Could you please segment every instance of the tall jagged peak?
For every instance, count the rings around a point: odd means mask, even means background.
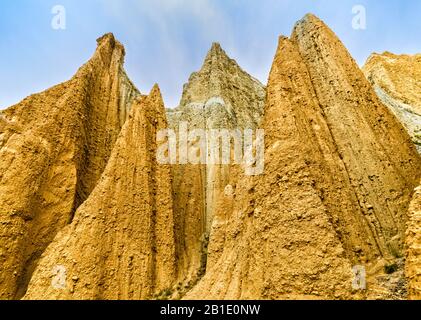
[[[340,42],[339,38],[335,34],[322,20],[313,14],[308,13],[301,19],[295,23],[291,36],[292,41],[296,41],[301,38],[309,38],[309,34],[313,35],[315,34],[320,35],[324,35],[329,38],[324,40],[336,42]],[[318,37],[314,38],[315,37],[311,38],[315,41],[318,41]],[[341,47],[343,46],[341,42]]]
[[[412,55],[406,54],[397,54],[387,51],[385,51],[382,53],[373,52],[367,59],[363,68],[363,72],[372,67],[376,65],[380,66],[386,63],[389,64],[395,64],[393,63],[399,64],[405,62],[406,64],[417,61],[419,63],[421,60],[421,54],[416,54]]]
[[[112,33],[107,33],[97,39],[97,47],[92,57],[92,58],[79,70],[83,72],[84,68],[88,68],[88,73],[92,69],[92,65],[95,64],[106,68],[110,68],[114,70],[122,69],[124,63],[125,53],[125,49],[123,45],[118,41]]]
[[[234,195],[225,197],[214,209],[214,222],[207,250],[206,274],[185,298],[228,299],[300,299],[304,297],[327,298],[369,297],[384,299],[385,294],[395,295],[393,280],[382,272],[381,264],[394,263],[401,269],[407,207],[421,169],[421,160],[406,134],[395,118],[379,100],[355,61],[334,33],[319,18],[309,14],[297,23],[290,39],[281,37],[268,82],[265,112],[261,126],[265,131],[265,174],[250,178],[232,170],[227,184],[235,189]],[[354,265],[362,265],[367,271],[367,292],[356,292],[351,285],[351,270]],[[412,246],[414,255],[419,244],[417,239]],[[411,273],[419,267],[419,261],[415,260]],[[387,281],[378,281],[377,274]]]
[[[414,196],[409,208],[409,216],[408,227],[406,233],[406,245],[407,249],[406,254],[406,258],[405,273],[408,280],[408,298],[412,300],[421,300],[421,276],[420,272],[421,268],[421,256],[419,252],[421,245],[421,227],[420,229],[421,221],[421,186],[418,186],[415,190]]]
[[[327,28],[328,28],[324,23],[323,21],[313,14],[311,13],[307,13],[305,16],[296,22],[293,28],[293,34],[299,30],[300,28],[312,26],[324,26]]]
[[[157,112],[161,113],[166,110],[164,109],[163,108],[163,99],[160,88],[158,84],[154,84],[154,85],[151,90],[149,96],[152,101],[158,102],[157,104],[153,104],[153,105],[156,109]]]
[[[210,106],[220,115],[210,116],[214,113],[207,114],[207,118],[216,125],[210,125],[219,128],[222,124],[218,119],[232,119],[231,124],[227,127],[238,126],[255,127],[260,120],[263,110],[265,94],[265,87],[256,79],[250,75],[239,66],[236,61],[228,56],[219,43],[214,42],[207,54],[200,70],[192,73],[187,84],[184,85],[182,98],[178,110],[185,110],[193,106],[197,110],[203,110]],[[221,117],[219,111],[229,114]],[[169,122],[173,122],[171,113],[169,113]],[[189,117],[194,121],[197,117]],[[203,119],[203,113],[199,118]],[[226,120],[223,124],[226,128]],[[213,108],[218,105],[220,108]]]
[[[213,42],[212,45],[207,54],[201,69],[199,72],[206,73],[213,72],[221,76],[224,69],[235,69],[246,75],[251,78],[255,81],[261,83],[255,79],[240,67],[235,59],[231,58],[218,42]],[[195,74],[193,72],[193,77]]]
[[[129,117],[120,133],[106,168],[98,184],[87,200],[76,212],[74,220],[52,243],[38,265],[30,283],[26,299],[148,299],[159,296],[165,290],[169,291],[176,277],[176,264],[173,203],[172,196],[170,166],[156,164],[156,135],[158,130],[166,127],[163,103],[158,86],[154,87],[149,95],[140,97],[134,101]],[[51,284],[51,270],[58,264],[74,277],[78,277],[78,281],[66,282],[63,290],[56,290]]]
[[[97,44],[99,45],[106,42],[115,43],[116,40],[114,34],[110,32],[108,33],[107,33],[97,39]]]

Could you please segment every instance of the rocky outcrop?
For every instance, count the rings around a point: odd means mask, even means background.
[[[265,130],[265,174],[257,177],[239,177],[239,172],[230,178],[231,192],[215,211],[221,213],[215,221],[210,239],[208,264],[205,276],[188,294],[187,298],[269,299],[385,297],[377,277],[383,273],[382,265],[395,262],[403,253],[406,214],[413,188],[417,185],[421,168],[421,160],[404,129],[389,110],[379,100],[355,62],[335,35],[322,21],[309,14],[298,22],[290,39],[281,37],[268,83],[265,115],[262,126]],[[367,275],[368,291],[359,291],[352,274],[353,266],[364,266]]]
[[[77,211],[73,222],[62,231],[44,253],[32,278],[25,299],[147,299],[158,295],[173,284],[176,274],[175,240],[170,169],[169,165],[158,165],[156,159],[156,131],[167,127],[164,106],[157,85],[147,97],[142,97],[134,103],[128,120],[123,128],[104,173],[95,189],[87,200]],[[52,271],[61,269],[64,274],[64,287],[52,286]]]
[[[31,275],[39,257],[61,228],[71,222],[75,211],[87,198],[97,183],[107,163],[117,137],[126,119],[132,100],[140,94],[127,77],[123,69],[124,55],[124,48],[110,33],[98,39],[98,47],[91,60],[82,66],[73,78],[44,92],[30,96],[18,104],[2,112],[0,130],[0,298],[5,299],[19,298],[24,294]]]
[[[124,47],[109,33],[98,40],[98,47],[92,59],[69,81],[30,97],[0,114],[0,299],[222,299],[403,299],[408,288],[409,298],[420,299],[420,187],[409,205],[421,173],[421,158],[408,133],[416,140],[416,118],[408,118],[406,112],[418,112],[419,89],[417,68],[408,66],[419,58],[385,55],[372,57],[365,68],[368,80],[333,32],[315,16],[307,15],[297,23],[290,38],[281,36],[266,88],[240,68],[217,44],[213,44],[200,71],[193,73],[185,87],[179,108],[165,111],[158,85],[147,96],[141,96],[123,71]],[[233,143],[232,132],[264,128],[264,172],[250,176],[243,158],[239,163],[234,155],[236,147],[231,144],[229,164],[208,162],[214,150],[210,149],[212,130],[223,129]],[[174,129],[179,141],[176,165],[162,162],[165,157],[171,158],[169,147],[162,153],[161,133],[173,134],[167,129]],[[206,147],[204,153],[194,148],[202,132]],[[183,151],[200,162],[181,161]],[[193,134],[184,145],[181,137],[187,130]],[[244,138],[241,142],[242,154],[251,145]]]
[[[306,64],[317,96],[341,159],[348,171],[347,177],[356,195],[361,211],[370,221],[372,233],[375,235],[379,253],[384,256],[401,254],[408,203],[414,186],[416,186],[421,167],[420,157],[415,153],[415,149],[409,142],[409,137],[393,115],[379,100],[348,52],[331,30],[315,17],[310,15],[296,26],[292,39],[296,42],[302,57]]]
[[[363,70],[367,78],[373,86],[376,92],[384,104],[392,111],[405,127],[416,145],[419,152],[421,153],[421,54],[412,55],[397,55],[387,52],[380,54],[372,54],[364,65]]]
[[[214,43],[207,55],[200,71],[193,73],[184,88],[180,106],[174,110],[168,110],[169,126],[177,131],[184,122],[189,130],[200,129],[205,129],[208,134],[210,129],[254,129],[259,125],[264,109],[265,89],[263,85],[240,68],[234,60],[228,57],[219,44]],[[174,203],[180,237],[179,242],[180,271],[184,281],[193,283],[196,278],[201,275],[206,263],[206,249],[216,204],[223,193],[230,174],[230,166],[222,164],[214,164],[210,163],[199,165],[189,163],[173,166],[175,199]]]
[[[174,110],[170,110],[168,115],[170,126],[176,126],[181,121],[189,121],[191,126],[201,128],[205,127],[212,128],[237,128],[238,126],[246,128],[255,127],[259,124],[264,111],[265,88],[259,81],[251,76],[239,67],[236,61],[228,57],[226,53],[218,43],[213,43],[211,48],[206,57],[203,65],[200,71],[196,72],[191,75],[188,83],[184,85],[182,98],[180,102],[180,106]]]

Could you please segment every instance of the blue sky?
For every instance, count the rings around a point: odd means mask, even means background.
[[[69,79],[83,63],[89,59],[96,47],[96,38],[107,32],[113,32],[126,48],[126,69],[130,77],[143,93],[147,93],[155,82],[160,85],[167,107],[175,107],[179,101],[183,85],[188,79],[190,73],[199,69],[212,42],[217,41],[244,69],[264,83],[266,82],[276,48],[279,34],[290,35],[294,23],[308,12],[314,13],[327,23],[341,39],[359,64],[363,64],[370,53],[388,51],[396,53],[421,53],[421,0],[390,0],[386,1],[370,0],[259,0],[60,0],[0,0],[0,110],[18,102],[29,94],[38,92]],[[54,5],[63,5],[66,10],[66,30],[56,30],[51,27],[53,16],[51,10]],[[354,5],[362,5],[366,8],[367,26],[365,30],[353,30],[352,25]]]

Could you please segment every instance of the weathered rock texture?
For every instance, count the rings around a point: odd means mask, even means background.
[[[421,153],[421,54],[412,55],[397,55],[387,52],[380,54],[372,54],[367,61],[363,69],[366,76],[385,105],[393,112],[406,128],[409,133],[419,152]]]
[[[377,282],[378,266],[402,256],[408,206],[413,188],[417,185],[421,168],[421,160],[407,133],[390,111],[381,103],[355,62],[339,40],[325,24],[312,15],[308,15],[298,22],[290,39],[281,37],[268,83],[265,115],[262,127],[266,130],[265,174],[257,177],[232,177],[230,185],[233,190],[216,210],[213,230],[210,238],[208,263],[205,277],[188,293],[187,298],[211,298],[246,299],[383,297],[382,284]],[[368,291],[352,291],[352,267],[356,265],[364,265],[367,271]]]
[[[380,54],[372,54],[367,61],[363,69],[367,78],[373,86],[377,94],[383,102],[396,116],[404,126],[410,135],[419,152],[421,152],[421,55],[397,55],[387,52]],[[408,297],[411,299],[421,299],[421,263],[420,259],[421,235],[421,222],[420,213],[421,209],[420,194],[420,186],[416,191],[410,207],[409,214],[408,229],[406,235],[407,252],[406,255],[406,265],[405,269],[408,280]]]
[[[207,55],[200,71],[192,74],[188,82],[184,87],[182,98],[178,109],[168,111],[169,126],[177,130],[182,122],[187,124],[189,130],[198,129],[204,129],[208,131],[212,129],[253,129],[257,127],[262,117],[264,109],[265,89],[263,85],[240,68],[234,60],[228,57],[219,44],[214,43]],[[212,223],[215,206],[229,180],[230,166],[215,164],[202,165],[184,164],[173,167],[175,199],[174,203],[180,237],[179,242],[180,276],[193,283],[198,273],[202,272],[206,262],[206,247]]]
[[[408,227],[406,235],[407,252],[406,257],[406,275],[408,279],[408,299],[421,300],[421,186],[419,186],[415,189],[415,193],[409,209],[409,218]]]
[[[147,299],[159,294],[173,284],[176,274],[175,240],[170,169],[169,165],[158,165],[156,161],[156,131],[167,127],[164,106],[157,85],[148,97],[142,97],[133,104],[130,116],[122,130],[107,166],[98,184],[88,199],[77,211],[73,222],[62,231],[44,253],[31,280],[26,297],[32,299]],[[58,266],[64,267],[66,271],[66,285],[64,289],[52,287],[52,273]]]
[[[420,298],[420,191],[418,187],[408,213],[409,204],[421,175],[421,159],[405,128],[394,115],[405,106],[415,111],[419,98],[418,74],[408,76],[409,87],[396,75],[384,78],[382,69],[368,63],[369,80],[398,105],[385,106],[341,42],[325,24],[311,14],[297,23],[290,39],[281,36],[266,89],[237,65],[217,44],[213,45],[201,70],[193,74],[185,87],[180,105],[175,111],[168,111],[168,124],[159,88],[155,86],[149,96],[141,96],[128,79],[122,67],[124,50],[111,34],[100,37],[95,55],[70,81],[28,98],[0,114],[0,298],[51,299],[147,299],[160,298],[225,299],[290,299],[405,298],[406,286],[403,270],[405,234],[409,297]],[[197,164],[162,165],[157,160],[157,132],[168,127],[177,129],[184,122],[191,129],[265,129],[265,172],[258,176],[246,176],[242,165]],[[352,274],[355,266],[365,267],[367,287]],[[405,71],[412,73],[404,60]]]
[[[124,48],[110,33],[98,40],[98,47],[92,59],[82,67],[71,80],[40,93],[30,96],[18,104],[2,112],[2,119],[0,123],[0,299],[12,299],[23,295],[38,258],[60,229],[70,222],[78,206],[85,201],[95,186],[107,163],[112,149],[127,115],[131,102],[139,93],[127,77],[123,69]]]

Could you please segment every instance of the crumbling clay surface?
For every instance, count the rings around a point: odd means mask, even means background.
[[[118,139],[107,166],[98,184],[86,202],[77,210],[73,222],[58,234],[56,238],[44,253],[30,282],[25,299],[150,299],[171,287],[176,275],[175,244],[170,169],[169,165],[158,165],[156,161],[156,131],[167,127],[164,107],[158,87],[154,87],[149,96],[140,98],[134,102],[130,115]],[[54,286],[54,276],[58,277],[63,275],[53,273],[61,268],[64,275],[64,288]]]
[[[167,111],[170,127],[178,131],[180,125],[186,124],[189,130],[202,129],[209,135],[210,130],[217,129],[256,129],[260,123],[264,110],[265,89],[263,85],[243,70],[234,60],[230,58],[218,43],[214,43],[207,55],[200,71],[196,72],[191,75],[188,83],[184,86],[182,98],[178,108]],[[216,205],[223,195],[225,186],[228,184],[231,166],[222,164],[209,163],[201,165],[188,163],[173,166],[174,182],[174,202],[179,238],[179,270],[182,283],[193,283],[203,274],[207,259],[207,247]]]
[[[402,123],[407,130],[420,153],[421,153],[421,54],[411,55],[397,55],[387,52],[380,54],[372,54],[364,65],[363,70],[367,78],[373,86],[380,99],[397,117]]]
[[[60,229],[70,222],[78,206],[84,202],[97,183],[107,163],[117,137],[125,121],[131,102],[139,93],[127,77],[123,69],[124,48],[110,33],[98,40],[98,48],[90,61],[80,68],[76,75],[69,81],[27,98],[20,103],[2,112],[2,123],[0,130],[0,298],[7,299],[19,298],[23,295],[37,261],[44,250]]]
[[[265,174],[257,177],[232,178],[231,187],[234,191],[221,205],[219,219],[214,218],[214,228],[210,238],[208,264],[205,277],[187,294],[187,298],[242,299],[358,298],[383,297],[377,293],[382,289],[377,277],[384,272],[379,266],[402,256],[409,201],[420,174],[421,161],[407,134],[396,118],[379,100],[355,62],[334,34],[316,17],[308,15],[298,22],[290,39],[281,37],[268,83],[266,109],[262,126],[265,130]],[[354,287],[353,267],[364,266],[367,273],[367,292]]]

